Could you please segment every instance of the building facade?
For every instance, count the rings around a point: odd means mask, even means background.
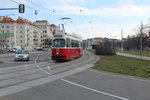
[[[0,49],[9,48],[13,47],[14,46],[16,41],[14,41],[16,38],[17,24],[15,21],[15,20],[12,19],[7,17],[8,18],[3,17],[5,18],[1,19],[0,26]]]
[[[37,49],[41,48],[50,47],[50,41],[52,37],[52,28],[46,20],[42,21],[37,21],[33,23],[27,20],[20,17],[16,20],[11,19],[13,18],[7,17],[0,17],[1,18],[0,23],[0,49],[11,48],[13,48],[15,46],[21,46],[22,48],[29,49]]]
[[[41,41],[42,44],[41,44],[43,48],[49,48],[50,47],[50,43],[52,36],[52,32],[50,26],[50,24],[46,21],[48,20],[40,20],[42,21],[38,21],[34,22],[34,26],[35,25],[40,29],[42,30]]]

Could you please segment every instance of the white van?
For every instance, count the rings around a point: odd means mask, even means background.
[[[14,53],[15,52],[19,50],[22,50],[21,46],[14,46],[13,49]]]

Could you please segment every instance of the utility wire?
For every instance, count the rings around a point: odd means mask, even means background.
[[[17,4],[22,4],[13,0],[8,0],[10,1]],[[33,7],[26,6],[26,7],[31,9],[35,10],[37,9],[31,8]]]
[[[90,22],[87,17],[88,16],[85,16],[84,12],[82,12],[84,11],[78,8],[68,1],[66,0],[64,0],[65,2],[80,12],[86,20],[90,23]]]
[[[65,2],[73,7],[78,10],[81,10],[79,9],[75,6],[66,0],[64,0]]]
[[[89,30],[91,28],[92,31],[93,27],[91,27],[91,23],[93,23],[93,21],[89,21],[87,17],[84,13],[83,10],[82,10],[78,8],[68,1],[66,0],[64,0],[65,2],[77,10],[83,15],[85,21],[85,18],[87,22],[88,20],[89,26],[90,27]]]
[[[32,2],[28,0],[25,1],[29,2],[30,2],[30,3],[42,8],[43,8],[53,13],[57,12],[55,11],[57,10],[51,10],[40,5],[36,3]],[[25,5],[26,7],[34,10],[35,11],[35,15],[37,15],[39,10],[36,10],[36,9],[29,6]],[[8,0],[10,1],[17,4],[21,4],[20,3],[14,0]],[[57,17],[53,17],[51,18],[55,18]]]
[[[42,6],[34,2],[32,2],[29,0],[24,0],[32,4],[42,8],[48,10],[48,11],[54,13],[51,15],[55,16],[51,18],[54,18],[55,21],[56,19],[59,20],[61,18],[62,18],[64,17],[60,15],[56,15],[57,13],[57,11],[55,10],[51,10],[48,8]],[[55,18],[59,16],[60,18]]]
[[[54,13],[56,10],[51,10],[38,4],[30,1],[28,0],[26,0],[26,1],[31,3],[35,5],[44,9],[48,9],[47,10]]]

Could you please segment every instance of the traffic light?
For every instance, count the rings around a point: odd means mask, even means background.
[[[19,4],[19,13],[24,13],[25,11],[25,5],[23,4]]]
[[[38,13],[38,10],[35,10],[35,15],[39,14]]]

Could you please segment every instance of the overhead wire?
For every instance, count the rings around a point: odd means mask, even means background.
[[[64,16],[59,15],[55,15],[57,14],[57,10],[52,10],[43,6],[40,5],[36,3],[29,0],[24,0],[32,4],[42,8],[47,10],[52,13],[53,16],[56,16],[51,18],[54,18],[54,20],[58,20],[63,17]],[[60,18],[55,18],[59,16]]]
[[[54,15],[55,17],[53,17],[51,18],[54,18],[54,20],[56,20],[56,10],[51,10],[36,3],[29,0],[24,0],[32,4],[42,8],[48,10],[48,11],[54,13],[51,15]],[[34,8],[26,5],[24,6],[35,11],[35,15],[39,14],[38,13],[38,11],[41,11],[39,10]],[[22,4],[14,0],[8,0],[10,1],[17,4]],[[57,21],[59,19],[58,17]],[[36,14],[36,13],[37,13],[38,14]],[[60,15],[59,14],[59,16],[60,16]],[[62,16],[61,15],[61,17],[62,17]]]
[[[90,33],[91,31],[92,32],[93,27],[91,27],[91,23],[93,23],[93,21],[89,20],[88,19],[86,15],[84,14],[83,10],[82,10],[78,8],[68,1],[66,0],[64,0],[67,4],[71,6],[75,9],[78,10],[83,16],[85,21],[85,18],[87,22],[88,20],[89,25],[89,29],[91,29]],[[90,35],[91,35],[92,34],[90,34]]]
[[[24,0],[31,3],[35,5],[44,9],[46,9],[50,11],[51,12],[55,12],[55,10],[51,10],[38,4],[30,1],[28,0]]]
[[[78,8],[68,1],[66,0],[64,0],[65,2],[80,12],[89,23],[90,23],[90,22],[86,16],[85,15],[83,11],[84,10],[82,10]]]
[[[64,0],[67,4],[71,6],[77,10],[83,15],[85,21],[85,18],[87,22],[88,20],[88,23],[92,23],[92,21],[89,21],[87,17],[84,13],[83,10],[82,10],[78,8],[68,1],[66,0]],[[54,10],[51,10],[48,8],[42,6],[36,3],[29,0],[24,0],[32,4],[47,10],[53,13],[52,16],[54,13],[54,16],[56,16],[56,12],[58,11]],[[31,9],[35,11],[38,10],[34,8],[26,5],[26,7]],[[20,3],[14,0],[8,0],[17,4],[21,4]],[[62,18],[63,18],[63,16],[58,14],[57,16],[58,18],[58,16]],[[52,18],[56,18],[57,17],[52,17]],[[57,20],[61,20],[59,19],[61,18],[57,19]],[[74,26],[76,25],[73,25],[73,22],[72,25]],[[79,28],[78,27],[78,29],[79,29]],[[91,29],[92,29],[92,28],[91,27]]]
[[[13,0],[8,0],[10,1],[17,4],[22,4],[18,2]],[[26,7],[32,9],[33,10],[37,10],[33,8],[26,5]]]

